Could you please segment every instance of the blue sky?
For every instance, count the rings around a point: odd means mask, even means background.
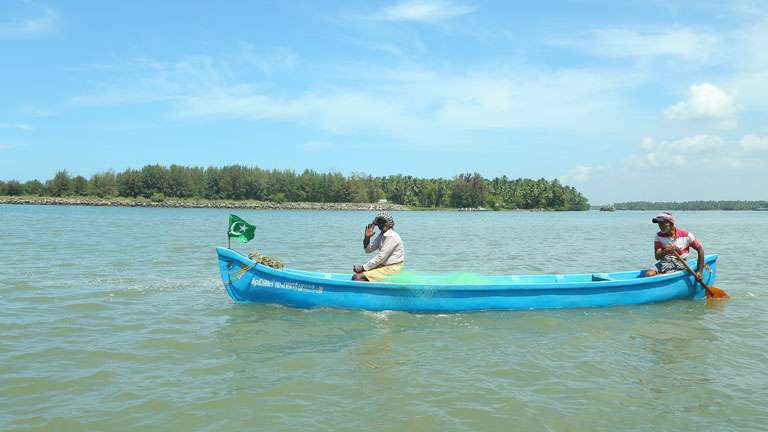
[[[120,2],[4,0],[0,10],[0,180],[49,179],[59,169],[86,176],[109,169],[120,170],[156,163],[208,166],[238,163],[263,167],[441,177],[476,171],[486,176],[558,178],[582,191],[593,203],[635,200],[768,199],[768,10],[763,2],[585,1],[531,2],[439,0],[355,2],[262,2],[144,1]]]

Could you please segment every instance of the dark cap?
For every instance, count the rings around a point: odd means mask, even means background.
[[[674,225],[675,223],[675,219],[670,212],[662,212],[658,214],[652,219],[653,224],[654,223],[658,223],[666,221],[671,223]]]

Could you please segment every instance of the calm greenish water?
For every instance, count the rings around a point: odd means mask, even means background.
[[[421,431],[444,430],[617,431],[730,431],[766,430],[768,423],[768,251],[768,212],[678,212],[679,225],[696,233],[709,253],[720,253],[718,285],[734,297],[714,308],[699,300],[619,308],[433,315],[329,310],[296,310],[277,306],[234,304],[227,296],[218,277],[214,246],[226,244],[227,210],[0,206],[0,430],[258,430]],[[557,273],[626,270],[650,266],[655,229],[649,212],[500,213],[398,212],[396,228],[405,241],[409,270],[492,273]],[[238,215],[258,225],[256,240],[238,248],[245,253],[255,249],[306,270],[345,271],[365,260],[359,239],[373,212],[237,211]]]

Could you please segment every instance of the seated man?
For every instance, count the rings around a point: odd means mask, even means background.
[[[697,251],[698,257],[696,271],[696,279],[701,281],[701,274],[704,264],[704,251],[703,247],[693,234],[681,228],[675,227],[675,219],[669,212],[663,212],[656,215],[651,222],[658,224],[660,230],[656,235],[654,242],[655,257],[658,261],[653,268],[646,271],[643,277],[654,276],[660,274],[678,271],[685,271],[686,267],[674,254],[675,249],[683,259],[687,259],[689,255],[689,248],[693,248]]]
[[[394,220],[389,212],[381,211],[371,223],[367,225],[364,232],[363,244],[366,254],[375,251],[379,251],[377,255],[365,264],[354,266],[352,280],[357,281],[379,281],[390,275],[400,272],[404,268],[405,253],[403,243],[398,233],[394,231]],[[370,238],[374,235],[374,226],[378,227],[380,231],[379,235],[371,243]]]

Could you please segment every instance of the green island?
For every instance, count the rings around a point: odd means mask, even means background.
[[[377,208],[426,210],[447,209],[487,210],[589,210],[588,200],[574,188],[555,180],[499,177],[487,180],[477,173],[462,173],[451,179],[394,175],[379,177],[358,173],[347,176],[337,172],[321,173],[308,169],[299,174],[292,170],[282,170],[236,165],[203,168],[199,167],[148,165],[140,169],[129,169],[117,173],[111,170],[95,174],[88,178],[59,170],[51,180],[0,181],[0,203],[18,204],[90,205],[178,207],[277,208],[337,209],[364,210]]]
[[[616,203],[612,206],[617,210],[674,210],[678,211],[691,210],[768,210],[768,201],[732,201],[721,200],[719,201],[712,200],[710,201],[696,201],[674,202],[656,202],[640,201]]]

